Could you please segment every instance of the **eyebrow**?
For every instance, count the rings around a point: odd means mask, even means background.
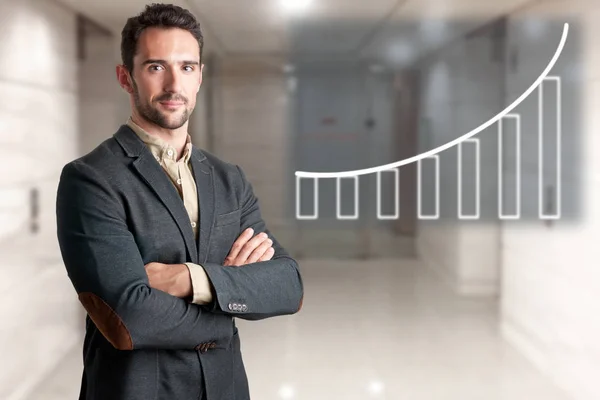
[[[142,65],[155,64],[167,64],[169,63],[165,60],[157,59],[148,59],[142,63]],[[185,60],[181,62],[180,63],[180,64],[191,65],[199,65],[199,61]]]

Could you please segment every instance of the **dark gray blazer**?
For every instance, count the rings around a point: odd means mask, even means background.
[[[253,320],[296,313],[302,306],[303,288],[298,265],[267,229],[261,215],[257,198],[241,169],[195,147],[191,159],[199,200],[199,239],[195,240],[189,218],[177,190],[147,147],[130,128],[123,124],[113,137],[105,141],[90,153],[66,165],[61,174],[57,198],[57,233],[66,269],[82,304],[87,310],[83,373],[80,400],[197,400],[249,400],[249,388],[240,350],[240,341],[234,318]],[[151,262],[173,264],[192,262],[204,267],[214,289],[214,304],[199,306],[150,287],[144,265]],[[273,241],[275,252],[272,260],[239,267],[223,267],[222,263],[236,238],[249,226],[257,233],[266,232]]]

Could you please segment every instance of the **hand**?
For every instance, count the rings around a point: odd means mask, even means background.
[[[145,265],[145,269],[149,279],[150,285],[152,288],[160,290],[176,297],[183,298],[189,297],[193,294],[191,278],[188,267],[184,264],[166,264],[155,262],[153,262]]]
[[[257,262],[268,261],[274,256],[274,250],[272,247],[273,242],[266,233],[261,233],[253,237],[254,232],[252,228],[248,228],[242,233],[234,243],[229,253],[224,262],[223,266],[239,266]]]

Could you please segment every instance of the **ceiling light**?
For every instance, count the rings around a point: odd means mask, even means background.
[[[383,393],[385,387],[383,383],[379,381],[371,381],[369,385],[368,390],[371,395],[379,395]]]
[[[309,8],[313,0],[280,0],[281,7],[287,12],[296,13],[304,11]]]
[[[293,399],[295,395],[295,391],[293,387],[290,385],[282,385],[280,388],[279,393],[278,393],[280,398],[285,400],[292,399]]]

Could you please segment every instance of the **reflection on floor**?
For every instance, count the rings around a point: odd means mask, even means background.
[[[253,399],[350,400],[382,399],[395,400],[568,400],[566,396],[535,369],[499,336],[495,302],[459,298],[451,293],[414,260],[382,260],[364,261],[306,261],[301,263],[305,285],[304,309],[297,315],[256,322],[238,320],[245,363],[248,371]],[[81,373],[80,352],[78,347],[37,391],[31,400],[64,400],[77,398]]]

